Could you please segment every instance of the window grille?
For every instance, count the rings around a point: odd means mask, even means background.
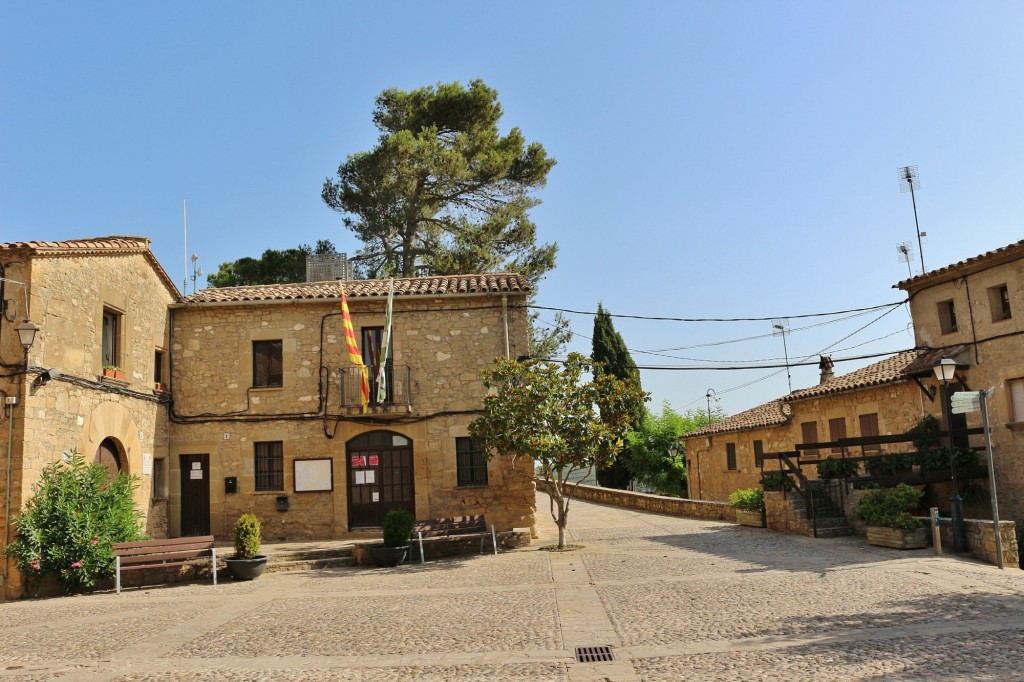
[[[487,459],[478,439],[468,437],[458,437],[456,441],[457,469],[457,483],[458,487],[483,486],[488,485],[487,470]]]
[[[271,442],[255,442],[255,491],[280,491],[284,490],[283,442],[279,441]]]

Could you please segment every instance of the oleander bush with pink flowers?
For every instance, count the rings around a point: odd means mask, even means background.
[[[5,553],[14,559],[28,594],[34,596],[44,578],[51,575],[69,594],[93,589],[99,580],[110,577],[114,570],[112,544],[143,539],[143,516],[134,503],[133,494],[139,483],[138,478],[121,473],[114,477],[100,464],[87,464],[81,455],[73,450],[62,459],[45,467],[39,482],[33,486],[33,495],[12,520],[18,538],[7,546]]]

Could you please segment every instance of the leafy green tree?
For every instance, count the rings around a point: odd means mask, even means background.
[[[514,271],[526,276],[534,288],[555,265],[557,244],[538,244],[529,211],[541,202],[531,193],[545,186],[548,173],[555,164],[539,142],[528,143],[517,126],[502,136],[497,126],[503,114],[496,90],[477,79],[464,86],[457,81],[405,91],[390,87],[377,97],[372,120],[381,134],[374,149],[349,155],[339,167],[335,178],[326,178],[322,188],[322,199],[330,208],[342,214],[344,223],[364,244],[355,257],[361,275],[369,277],[436,275]],[[568,323],[559,313],[552,332],[540,328],[532,315],[532,354],[536,357],[552,357],[566,341]]]
[[[674,411],[666,400],[662,406],[660,415],[647,411],[641,423],[626,434],[626,447],[629,472],[641,488],[663,495],[685,497],[688,493],[688,473],[686,469],[684,443],[679,439],[684,435],[709,424],[707,412],[700,410],[691,410],[681,414]],[[713,418],[720,419],[722,414],[711,413]]]
[[[565,548],[565,532],[573,486],[566,484],[569,476],[578,471],[589,471],[595,466],[608,465],[618,454],[631,417],[648,397],[635,382],[623,381],[607,373],[593,372],[593,363],[581,354],[571,353],[562,366],[555,363],[532,360],[519,362],[499,357],[494,368],[483,373],[485,386],[495,391],[484,398],[484,413],[472,422],[468,430],[493,453],[511,458],[513,469],[525,476],[538,476],[543,480],[550,497],[550,512],[559,530],[558,549]],[[583,381],[585,373],[592,373],[591,381]]]
[[[67,461],[57,461],[45,467],[32,497],[12,520],[18,538],[7,546],[5,553],[14,559],[29,594],[34,594],[45,575],[53,575],[69,594],[92,588],[99,579],[110,577],[114,571],[112,544],[142,539],[142,515],[133,502],[133,492],[139,480],[122,473],[110,479],[107,469],[97,464],[86,464],[82,456],[72,450]]]
[[[635,382],[640,386],[640,374],[621,335],[615,330],[611,316],[599,302],[597,314],[594,319],[591,359],[604,371],[620,379]],[[628,460],[630,455],[629,450],[624,450],[608,467],[596,469],[597,482],[603,487],[622,489],[628,488],[632,478]],[[642,423],[646,411],[641,403],[631,417],[630,426],[634,428]]]
[[[260,258],[244,257],[239,260],[221,263],[217,272],[207,275],[207,283],[213,287],[247,286],[251,285],[292,283],[305,281],[306,273],[306,256],[310,254],[334,253],[337,247],[329,240],[318,240],[315,248],[302,244],[293,249],[277,250],[267,249]]]

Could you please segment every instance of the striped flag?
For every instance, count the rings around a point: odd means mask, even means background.
[[[362,413],[366,412],[369,399],[369,392],[368,369],[364,364],[357,345],[343,284],[339,282],[342,317],[346,344],[350,361],[361,369],[361,397]]]
[[[387,400],[387,375],[386,371],[390,350],[392,331],[394,278],[391,278],[389,286],[389,292],[386,315],[386,319],[381,348],[380,358],[377,381],[378,381],[377,404],[384,404]]]

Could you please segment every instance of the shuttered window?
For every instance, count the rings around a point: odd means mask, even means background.
[[[845,418],[837,418],[829,419],[829,428],[830,440],[834,442],[847,437]],[[832,453],[843,453],[843,448],[841,447],[832,447]]]
[[[726,443],[727,465],[727,469],[731,471],[738,469],[735,443]]]
[[[755,461],[755,467],[763,467],[763,442],[760,440],[753,440],[753,446]]]
[[[273,340],[271,341],[253,341],[253,387],[279,387],[283,386],[282,369],[282,340]]]
[[[1009,382],[1011,397],[1012,421],[1018,423],[1024,422],[1024,379],[1014,379]]]
[[[870,437],[880,435],[878,421],[878,417],[877,413],[869,413],[867,414],[859,415],[859,429],[861,437]],[[864,445],[862,449],[865,452],[876,452],[881,449],[881,445]]]
[[[801,427],[802,441],[804,444],[809,443],[818,443],[817,426],[817,422],[802,422]],[[816,448],[812,450],[804,450],[803,453],[807,455],[816,455],[820,453]]]

